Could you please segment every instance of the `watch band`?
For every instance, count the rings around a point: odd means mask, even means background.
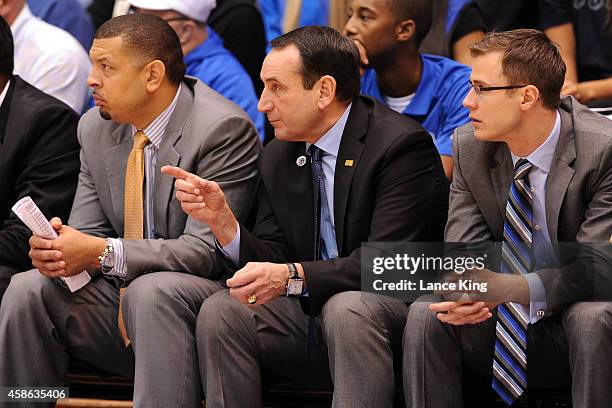
[[[289,275],[286,288],[286,297],[293,296],[298,296],[302,295],[303,289],[303,280],[300,276],[294,263],[287,263],[289,271]]]
[[[300,278],[299,274],[295,265],[295,263],[287,263],[287,265],[289,269],[289,279],[293,279]]]
[[[100,270],[104,273],[108,272],[114,268],[114,263],[115,259],[114,254],[114,249],[112,245],[112,241],[110,239],[106,239],[106,246],[104,250],[98,257],[100,264]]]

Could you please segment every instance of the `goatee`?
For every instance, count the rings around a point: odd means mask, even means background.
[[[106,120],[110,120],[112,119],[111,115],[108,111],[101,109],[99,109],[99,112],[101,117]]]

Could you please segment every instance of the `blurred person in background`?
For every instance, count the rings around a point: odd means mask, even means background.
[[[354,0],[351,7],[350,16],[345,28],[345,34],[354,41],[361,53],[362,67],[365,71],[361,81],[361,92],[382,101],[394,110],[418,121],[432,136],[441,157],[447,178],[452,179],[453,164],[451,144],[451,138],[455,128],[469,122],[468,111],[461,103],[469,90],[470,68],[444,57],[422,54],[418,50],[421,42],[429,30],[432,19],[432,2],[427,0]]]
[[[15,56],[15,62],[14,73],[39,89],[63,101],[79,114],[83,112],[88,98],[89,92],[87,84],[87,77],[91,64],[86,52],[76,39],[65,31],[41,20],[33,15],[25,0],[0,0],[0,16],[4,17],[11,27],[14,40]]]
[[[217,0],[217,5],[212,11],[207,22],[223,40],[224,47],[234,55],[249,74],[255,88],[256,93],[259,97],[264,86],[259,77],[262,64],[266,54],[266,38],[262,16],[258,6],[255,0]]]
[[[561,0],[539,0],[541,27],[549,38],[560,45],[562,55],[567,67],[567,71],[564,85],[561,94],[572,95],[582,102],[590,105],[604,100],[608,106],[612,106],[612,2],[608,0],[591,0],[587,1]]]
[[[296,28],[310,25],[329,26],[341,32],[346,22],[348,10],[350,5],[350,0],[259,0],[260,7],[263,15],[267,38],[268,42],[284,33],[291,31]]]
[[[27,0],[28,5],[35,16],[55,26],[63,29],[68,32],[79,41],[86,51],[89,51],[93,40],[94,30],[90,15],[86,13],[82,4],[77,0]]]
[[[183,51],[187,75],[194,76],[225,97],[239,105],[249,116],[253,122],[262,141],[264,136],[264,115],[256,109],[258,101],[252,81],[242,66],[236,59],[223,45],[223,41],[207,23],[210,13],[216,4],[215,0],[130,0],[131,10],[138,13],[144,13],[156,15],[166,21],[178,35]]]
[[[468,45],[481,39],[484,35],[486,28],[484,18],[475,2],[471,0],[433,0],[433,19],[431,28],[423,40],[419,48],[419,52],[449,57],[458,62],[470,66],[471,60]]]

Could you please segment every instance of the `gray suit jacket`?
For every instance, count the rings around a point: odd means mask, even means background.
[[[257,182],[256,161],[261,148],[257,134],[247,115],[239,108],[194,78],[186,77],[174,111],[170,119],[156,157],[154,217],[155,239],[133,240],[122,240],[127,267],[127,281],[132,280],[144,273],[156,271],[175,271],[216,278],[223,265],[215,251],[214,239],[208,226],[187,217],[174,197],[174,179],[160,173],[162,165],[178,166],[201,177],[218,182],[226,195],[229,204],[239,219],[244,220],[248,213]],[[98,107],[87,112],[79,122],[78,139],[81,146],[81,166],[77,190],[68,225],[94,236],[122,238],[123,234],[124,191],[126,162],[133,145],[131,125],[114,123],[100,118]]]
[[[559,242],[579,242],[584,243],[607,242],[612,234],[612,122],[599,114],[594,113],[571,97],[563,98],[560,109],[561,129],[550,172],[547,179],[545,208],[548,230],[553,246]],[[472,125],[465,125],[456,130],[453,141],[454,175],[450,193],[449,216],[445,232],[445,242],[467,242],[502,241],[505,208],[514,172],[510,151],[505,143],[486,142],[475,140]],[[566,290],[571,280],[564,280],[558,270],[546,269],[537,272],[544,284],[549,312],[554,312],[562,305],[578,299]],[[565,254],[558,254],[562,262]]]

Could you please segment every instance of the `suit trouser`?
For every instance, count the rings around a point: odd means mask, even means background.
[[[527,342],[527,380],[529,388],[559,388],[571,385],[574,408],[612,407],[612,303],[585,302],[573,304],[563,311],[529,326]],[[440,322],[428,307],[430,303],[440,301],[440,297],[424,296],[411,305],[404,335],[404,390],[407,407],[429,408],[463,407],[462,382],[463,367],[466,366],[487,378],[492,379],[492,366],[495,337],[496,316],[480,324],[456,326]]]
[[[345,292],[334,295],[325,305],[320,318],[316,319],[316,340],[315,361],[307,362],[307,335],[308,319],[302,311],[296,298],[279,298],[265,305],[250,307],[243,305],[231,297],[228,291],[221,291],[204,302],[198,319],[196,332],[202,382],[205,391],[207,408],[228,407],[263,407],[261,370],[285,376],[300,382],[315,385],[334,385],[333,407],[392,407],[394,391],[393,349],[398,350],[407,311],[407,307],[403,302],[374,294],[358,292]]]
[[[63,384],[70,357],[77,358],[106,371],[121,375],[135,375],[134,407],[199,407],[202,398],[198,373],[194,334],[197,313],[204,299],[222,287],[220,283],[192,275],[172,272],[158,272],[144,275],[131,282],[124,298],[123,309],[126,327],[133,346],[126,349],[117,328],[118,288],[104,277],[95,278],[83,288],[73,293],[41,275],[37,269],[14,275],[2,301],[0,312],[0,386],[59,386]]]

